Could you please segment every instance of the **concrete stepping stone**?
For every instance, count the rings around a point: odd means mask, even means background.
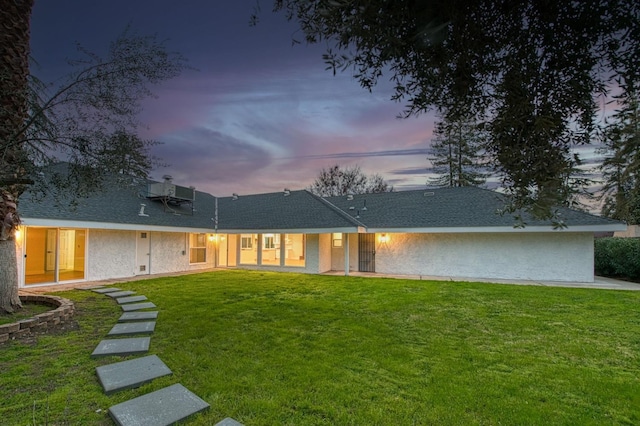
[[[108,334],[108,336],[128,335],[143,334],[149,334],[154,332],[156,321],[148,321],[146,322],[118,323],[112,328]]]
[[[210,405],[180,384],[176,384],[124,402],[110,407],[108,411],[115,423],[120,426],[162,426],[171,425],[208,408]]]
[[[119,288],[112,287],[108,288],[100,288],[94,289],[91,291],[102,294],[106,294],[116,292],[118,292],[123,291]]]
[[[146,296],[140,295],[138,296],[120,297],[116,299],[118,304],[123,304],[137,302],[141,302],[147,300],[148,300]]]
[[[110,292],[105,294],[108,296],[114,298],[118,298],[126,296],[130,296],[136,294],[136,292],[134,291],[119,291],[117,292]]]
[[[135,354],[146,353],[149,349],[150,337],[138,337],[134,338],[110,339],[102,340],[94,350],[90,357],[94,358],[104,356],[113,356],[111,355],[123,356]]]
[[[143,357],[98,367],[96,369],[96,373],[106,395],[124,390],[138,387],[160,377],[172,374],[171,370],[155,355]]]
[[[228,417],[215,424],[214,426],[244,426],[243,424],[239,422],[232,418]]]
[[[142,303],[137,303],[127,304],[121,305],[123,311],[128,312],[145,309],[152,308],[156,308],[156,305],[151,302],[144,302]]]
[[[158,316],[158,311],[146,311],[138,312],[132,311],[134,312],[124,312],[121,316],[117,321],[120,323],[124,322],[141,321],[155,320]]]

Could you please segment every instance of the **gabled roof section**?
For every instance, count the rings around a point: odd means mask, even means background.
[[[282,192],[218,198],[218,228],[221,232],[237,230],[284,230],[295,231],[324,230],[328,232],[343,230],[347,232],[356,232],[361,223],[345,214],[335,207],[305,190]]]
[[[503,194],[476,187],[459,187],[367,194],[327,198],[328,201],[354,217],[359,216],[359,220],[370,229],[417,229],[502,227],[513,228],[516,222],[512,214],[498,214],[505,206],[506,200]],[[624,224],[617,221],[566,208],[559,208],[561,218],[568,227],[603,226],[616,227]],[[536,227],[553,227],[551,221],[538,220],[527,214],[522,214],[527,228]]]

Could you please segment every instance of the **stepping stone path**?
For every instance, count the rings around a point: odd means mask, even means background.
[[[155,355],[151,355],[144,357],[130,360],[107,365],[96,368],[96,372],[99,380],[106,394],[109,395],[115,392],[138,387],[151,381],[156,378],[172,374],[171,370]]]
[[[134,303],[121,305],[123,311],[128,312],[134,311],[151,308],[156,308],[156,305],[150,302],[145,302],[141,303]]]
[[[118,298],[126,296],[130,296],[136,294],[136,292],[132,291],[119,291],[115,292],[107,292],[106,295],[113,298]]]
[[[113,406],[108,409],[109,415],[118,426],[157,426],[170,425],[186,419],[190,416],[209,408],[209,404],[180,384],[175,384],[153,392],[149,393]],[[155,354],[101,366],[96,368],[96,373],[106,395],[128,389],[136,388],[157,378],[173,374],[170,370]],[[152,302],[137,303],[148,299],[144,296],[134,296],[135,292],[112,288],[93,287],[91,291],[113,297],[121,307],[125,311],[108,334],[113,337],[154,333],[158,311],[140,311],[144,309],[157,308]],[[91,354],[93,358],[105,356],[123,356],[148,352],[151,336],[108,339],[102,340]],[[242,424],[231,418],[225,418],[215,426],[242,426]]]
[[[143,312],[127,312],[122,314],[118,321],[119,322],[145,321],[157,319],[158,313],[157,311],[145,311]]]
[[[148,321],[144,322],[138,321],[140,322],[126,323],[118,323],[112,328],[108,334],[109,336],[120,335],[125,335],[146,334],[153,333],[155,326],[155,321]]]
[[[128,297],[121,297],[117,298],[117,303],[120,304],[124,304],[136,302],[141,302],[147,300],[148,300],[146,296],[130,296]]]

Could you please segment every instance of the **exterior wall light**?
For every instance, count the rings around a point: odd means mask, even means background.
[[[213,234],[209,234],[208,239],[211,242],[217,241],[217,236]]]
[[[378,239],[380,243],[385,244],[389,241],[389,237],[388,234],[384,233],[382,234],[380,234]]]
[[[14,232],[14,237],[16,242],[20,242],[22,237],[22,231],[20,227],[17,227]]]

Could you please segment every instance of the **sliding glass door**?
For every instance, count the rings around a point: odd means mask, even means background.
[[[80,229],[44,228],[28,227],[26,232],[25,261],[25,285],[53,283],[65,281],[81,280],[85,278],[86,238],[86,230]]]

